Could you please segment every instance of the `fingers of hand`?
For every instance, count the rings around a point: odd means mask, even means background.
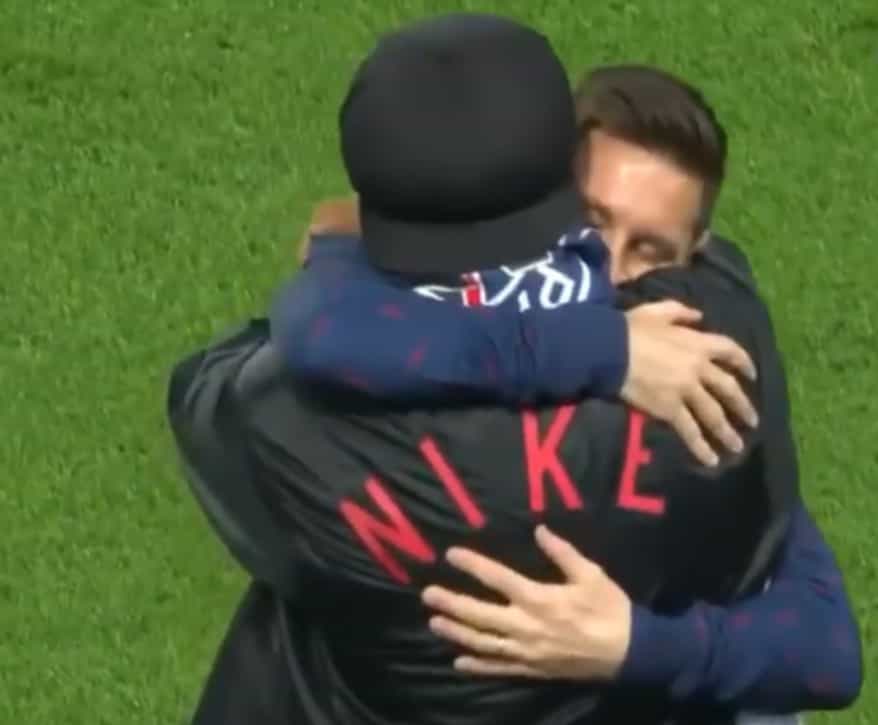
[[[670,424],[681,438],[690,451],[703,465],[714,466],[718,464],[719,458],[704,436],[698,423],[687,407],[681,406],[674,417],[670,420]]]
[[[430,628],[436,635],[452,642],[472,652],[486,656],[501,659],[523,659],[525,652],[523,646],[516,640],[474,628],[445,617],[432,617],[429,622]]]
[[[485,659],[467,656],[463,656],[456,659],[454,663],[455,669],[468,674],[501,677],[523,677],[541,679],[548,679],[550,675],[528,665],[495,659]]]
[[[741,421],[752,427],[756,427],[758,423],[758,415],[752,403],[735,376],[727,372],[718,366],[714,365],[708,367],[703,376],[706,387],[716,396],[723,407],[729,410]]]
[[[692,388],[687,398],[687,402],[693,414],[704,430],[709,430],[715,440],[722,444],[725,448],[736,453],[743,449],[743,441],[728,419],[726,412],[720,403],[703,386],[699,385]]]
[[[537,543],[542,550],[559,568],[565,575],[569,581],[581,583],[589,581],[600,571],[596,565],[584,556],[572,545],[552,532],[545,525],[541,525],[536,528],[535,536]]]
[[[751,356],[739,345],[728,337],[703,333],[698,333],[704,336],[704,340],[707,345],[707,351],[711,360],[718,362],[731,369],[736,371],[752,380],[757,379],[757,372]]]
[[[665,300],[657,302],[644,305],[636,309],[643,315],[656,322],[663,322],[667,324],[692,324],[698,321],[702,317],[702,313],[698,310],[694,309],[674,300]]]
[[[424,603],[453,619],[480,630],[497,632],[504,635],[516,633],[519,629],[515,616],[518,612],[509,607],[484,602],[469,596],[455,593],[441,587],[431,586],[424,591],[422,597]]]
[[[489,588],[501,593],[512,603],[532,602],[537,595],[540,584],[524,577],[513,570],[495,561],[470,550],[454,547],[447,552],[446,558],[454,567],[472,576]]]
[[[702,317],[702,313],[698,310],[694,309],[676,301],[668,301],[662,304],[666,305],[667,321],[678,325],[687,325],[697,323]]]

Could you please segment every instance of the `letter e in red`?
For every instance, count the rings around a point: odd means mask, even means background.
[[[652,452],[643,445],[642,436],[645,420],[644,414],[638,411],[631,410],[629,414],[629,422],[627,444],[625,458],[617,502],[619,507],[630,510],[657,516],[663,515],[665,511],[665,501],[664,497],[639,494],[636,489],[638,471],[652,462]]]

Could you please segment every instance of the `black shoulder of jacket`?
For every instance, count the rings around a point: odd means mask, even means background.
[[[768,308],[758,292],[749,264],[739,248],[723,239],[714,239],[688,266],[660,269],[625,285],[621,290],[624,307],[665,299],[675,299],[703,312],[702,329],[731,337],[749,353],[756,365],[759,377],[755,386],[743,381],[744,386],[756,406],[760,416],[760,424],[755,436],[745,435],[751,444],[761,449],[765,479],[772,508],[777,514],[779,524],[760,558],[764,561],[776,548],[785,531],[790,512],[800,501],[797,457],[792,431],[786,376]]]
[[[724,272],[727,276],[752,289],[756,290],[756,282],[752,267],[745,253],[736,243],[716,235],[711,235],[706,245],[695,254],[695,263],[704,262],[710,264]]]
[[[186,357],[175,365],[170,376],[167,400],[167,414],[186,478],[195,497],[217,534],[238,562],[256,579],[270,583],[276,591],[292,598],[297,590],[297,567],[288,532],[281,531],[259,493],[254,478],[246,433],[247,414],[243,407],[279,363],[268,343],[269,330],[267,321],[259,319],[235,328],[206,347]]]

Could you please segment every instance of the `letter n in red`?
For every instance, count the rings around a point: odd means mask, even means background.
[[[475,502],[458,475],[445,458],[435,441],[429,437],[425,437],[419,445],[422,455],[439,479],[469,525],[475,528],[482,528],[485,524],[485,517]]]
[[[652,460],[652,452],[643,445],[642,436],[645,420],[644,414],[638,411],[631,410],[629,414],[629,425],[625,459],[617,502],[619,507],[660,517],[665,511],[665,498],[658,496],[651,496],[638,493],[636,489],[637,481],[637,474],[640,468],[649,465]]]
[[[567,509],[583,509],[583,502],[569,474],[558,456],[558,449],[576,411],[574,405],[565,405],[558,408],[543,439],[540,438],[539,419],[536,413],[527,410],[523,414],[523,429],[525,461],[528,480],[530,509],[534,512],[544,512],[546,507],[545,482],[546,475],[550,476]]]
[[[380,520],[351,500],[345,499],[339,504],[340,512],[364,546],[378,563],[397,581],[407,585],[411,580],[409,574],[388,550],[387,543],[421,563],[431,563],[435,561],[435,553],[430,545],[407,517],[376,477],[370,477],[365,484],[366,491],[379,509],[384,513],[385,521]]]

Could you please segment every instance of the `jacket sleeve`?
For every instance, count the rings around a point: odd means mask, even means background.
[[[272,338],[295,378],[305,385],[363,392],[376,399],[410,404],[443,402],[450,399],[517,405],[574,399],[584,395],[609,396],[618,394],[628,368],[628,331],[625,316],[612,306],[613,292],[601,261],[603,242],[597,239],[559,254],[554,271],[573,288],[574,281],[585,298],[564,304],[537,305],[540,274],[521,275],[521,294],[530,294],[527,311],[520,311],[518,291],[496,305],[481,306],[486,287],[475,290],[476,303],[465,302],[463,288],[421,288],[421,294],[377,271],[358,256],[356,246],[348,248],[335,244],[340,240],[324,239],[313,250],[313,258],[292,281],[282,286],[271,313]],[[500,270],[491,270],[481,277],[493,294],[513,286]]]
[[[704,310],[706,328],[731,336],[746,348],[758,366],[759,380],[749,391],[761,415],[758,429],[747,433],[745,453],[726,459],[716,471],[684,464],[657,472],[648,484],[666,493],[674,504],[666,521],[668,550],[679,563],[676,573],[677,591],[692,587],[700,601],[694,604],[683,599],[635,608],[632,644],[622,675],[623,682],[657,685],[676,703],[730,708],[781,711],[845,705],[858,688],[858,644],[850,635],[855,628],[834,559],[799,499],[798,471],[785,374],[767,308],[755,290],[749,270],[730,260],[742,274],[733,275],[709,253],[690,274],[674,271],[645,281],[635,298],[670,296]],[[802,646],[805,638],[817,639],[810,631],[842,626],[851,650],[835,652],[834,662],[815,660],[816,651]],[[654,430],[652,444],[665,459],[680,445],[667,430]],[[833,692],[818,692],[827,676],[831,676]],[[762,594],[767,578],[774,578],[773,588]]]
[[[705,259],[715,267],[720,269],[729,276],[745,286],[755,290],[756,286],[755,276],[751,265],[743,250],[735,243],[717,235],[712,235],[706,245],[696,255]]]
[[[293,532],[285,531],[263,503],[248,446],[247,418],[241,400],[246,395],[247,369],[260,366],[270,349],[267,344],[268,328],[266,321],[254,321],[222,337],[219,341],[179,362],[172,371],[167,401],[167,414],[187,482],[214,530],[238,562],[256,579],[268,583],[277,591],[288,597],[296,594],[298,567]]]
[[[739,711],[787,712],[848,707],[856,698],[862,686],[862,653],[859,632],[834,555],[807,510],[802,505],[796,511],[768,589],[724,607],[699,601],[678,616],[662,616],[640,606],[634,607],[632,639],[619,680],[622,685],[662,687],[675,702],[686,704],[695,702],[726,707]]]

